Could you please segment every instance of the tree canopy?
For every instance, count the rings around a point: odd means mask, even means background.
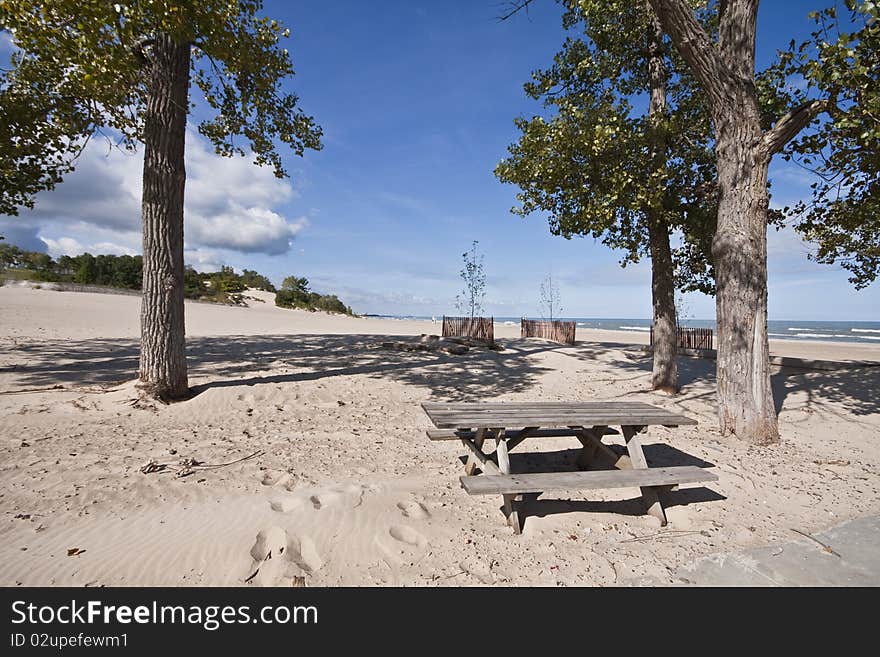
[[[650,39],[650,15],[641,4],[623,0],[569,2],[564,18],[565,27],[581,34],[568,38],[549,69],[536,71],[524,90],[529,96],[542,102],[549,115],[515,119],[522,135],[494,171],[500,180],[519,185],[517,215],[546,211],[552,233],[564,236],[590,235],[610,247],[623,250],[622,264],[639,261],[648,251],[647,208],[658,207],[669,226],[680,230],[684,240],[674,254],[679,287],[711,292],[714,286],[709,245],[714,228],[715,209],[714,182],[715,173],[708,112],[692,78],[667,40],[659,44],[667,70],[667,108],[661,121],[649,117],[644,97],[649,88],[648,59],[652,54]],[[665,165],[658,167],[653,152],[658,139],[664,144]]]
[[[810,13],[817,28],[801,43],[791,42],[786,50],[779,53],[779,61],[762,74],[760,81],[769,91],[775,116],[783,116],[782,108],[799,108],[820,102],[823,113],[817,113],[810,127],[784,146],[783,156],[815,174],[811,197],[783,210],[796,230],[818,247],[813,259],[828,264],[837,263],[851,273],[850,281],[857,288],[863,288],[875,280],[880,272],[880,7],[873,1],[845,0],[846,12],[838,12],[837,6]]]
[[[34,193],[55,187],[72,168],[76,159],[90,139],[99,134],[120,148],[133,149],[142,139],[147,98],[146,59],[156,33],[169,34],[176,42],[192,44],[191,79],[203,94],[205,115],[198,124],[198,131],[211,142],[219,155],[254,153],[257,165],[271,165],[277,177],[287,176],[277,144],[285,144],[300,156],[306,148],[320,149],[321,129],[298,106],[298,97],[281,89],[281,80],[294,74],[292,61],[283,41],[291,32],[275,20],[260,15],[263,3],[258,0],[195,0],[187,2],[168,0],[120,0],[116,2],[83,2],[76,0],[0,0],[0,28],[11,33],[14,47],[9,68],[0,69],[0,105],[5,119],[0,125],[0,213],[16,215],[20,207],[32,207]]]

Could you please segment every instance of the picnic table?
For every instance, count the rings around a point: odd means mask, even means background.
[[[601,402],[479,402],[423,403],[422,407],[437,429],[426,431],[430,440],[460,440],[469,453],[461,483],[467,493],[473,495],[502,494],[504,514],[516,533],[521,533],[520,511],[523,494],[550,491],[639,487],[648,513],[665,525],[667,520],[657,493],[660,489],[672,490],[680,484],[717,480],[717,476],[703,468],[694,466],[648,467],[638,434],[651,425],[670,427],[698,424],[694,419],[642,402]],[[566,436],[576,437],[582,447],[577,459],[580,470],[572,472],[511,473],[509,452],[525,440]],[[627,455],[620,455],[602,441],[603,436],[620,434],[624,437]],[[494,440],[496,451],[487,454],[483,449],[487,440]],[[612,469],[591,470],[604,459]],[[483,474],[475,476],[478,467]]]

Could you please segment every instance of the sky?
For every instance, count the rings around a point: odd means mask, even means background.
[[[192,120],[187,137],[186,261],[203,272],[226,265],[260,271],[278,284],[288,275],[306,276],[315,291],[336,294],[357,313],[424,315],[454,314],[463,254],[477,239],[487,278],[485,312],[497,316],[539,316],[540,282],[550,273],[559,286],[563,317],[650,318],[650,262],[620,268],[618,254],[590,238],[565,239],[549,233],[546,217],[536,214],[523,218],[511,214],[517,188],[499,183],[492,172],[519,134],[512,119],[542,112],[521,90],[533,70],[548,66],[565,38],[559,5],[551,0],[536,0],[529,11],[502,22],[497,19],[506,7],[500,0],[400,1],[266,1],[265,13],[292,29],[287,45],[297,74],[284,85],[300,97],[300,106],[324,128],[323,150],[282,154],[291,178],[281,181],[246,157],[220,158],[196,131]],[[66,182],[38,196],[35,210],[0,219],[0,234],[19,246],[52,254],[139,253],[141,153],[127,155],[95,138]],[[880,286],[854,291],[842,269],[807,260],[812,249],[790,230],[769,233],[769,319],[880,320]],[[829,0],[764,0],[759,8],[757,66],[768,64],[777,50],[810,30],[807,14]],[[810,174],[777,158],[770,167],[774,205],[783,206],[809,196]],[[696,319],[714,318],[714,299],[691,293],[680,300],[683,316]],[[0,51],[10,51],[9,34],[1,33]]]

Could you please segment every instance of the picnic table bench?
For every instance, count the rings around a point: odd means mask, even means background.
[[[682,484],[717,480],[717,476],[703,468],[692,466],[648,467],[638,434],[652,424],[670,427],[698,424],[694,419],[642,402],[478,402],[426,403],[422,407],[437,429],[426,431],[430,440],[460,440],[469,453],[461,483],[467,493],[473,495],[502,494],[504,514],[516,533],[521,533],[520,504],[523,494],[549,491],[639,487],[648,512],[665,525],[667,520],[657,493],[658,489],[672,489]],[[582,471],[511,474],[509,451],[528,438],[575,437],[583,446],[576,462]],[[627,455],[619,455],[601,440],[603,436],[620,433],[625,441]],[[602,456],[613,469],[589,470]],[[495,440],[495,450],[492,454],[482,451],[486,440]],[[478,467],[483,474],[474,476]]]

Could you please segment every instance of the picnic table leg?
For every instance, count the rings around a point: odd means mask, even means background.
[[[470,476],[474,474],[479,464],[476,458],[471,454],[469,453],[465,467],[465,471],[466,475]],[[478,428],[474,437],[473,442],[477,449],[481,449],[485,439],[486,429],[484,428]]]
[[[646,469],[648,466],[637,433],[644,428],[640,426],[622,426],[622,431],[633,468],[638,469]],[[667,523],[667,519],[663,508],[659,500],[655,487],[640,487],[641,493],[649,514],[657,518],[664,527]]]
[[[509,475],[511,471],[508,451],[504,428],[499,428],[496,433],[496,451],[498,459],[498,467],[502,474]],[[503,511],[507,519],[509,525],[513,527],[515,534],[521,534],[521,528],[517,506],[517,495],[509,494],[503,494]]]
[[[598,454],[602,454],[609,460],[613,467],[620,469],[627,469],[632,467],[630,458],[625,455],[619,456],[607,445],[603,443],[601,439],[608,426],[596,426],[592,427],[570,427],[579,430],[577,437],[584,447],[577,459],[577,463],[581,469],[587,469],[595,459]]]

